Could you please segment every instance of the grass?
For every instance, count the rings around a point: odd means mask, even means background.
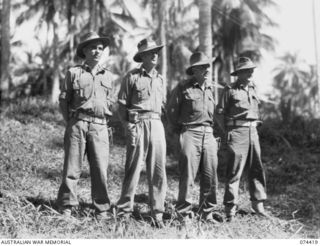
[[[164,229],[156,229],[150,225],[150,218],[144,215],[148,213],[146,175],[142,172],[136,198],[136,218],[128,221],[121,221],[115,216],[107,221],[98,222],[92,215],[91,207],[90,182],[90,177],[88,165],[84,165],[78,189],[79,193],[80,205],[74,219],[66,219],[57,212],[56,199],[58,189],[61,181],[63,160],[63,144],[64,124],[57,108],[47,104],[46,99],[24,99],[18,103],[11,103],[3,106],[0,121],[0,178],[1,182],[0,197],[0,238],[71,238],[75,239],[98,238],[110,239],[119,238],[150,238],[154,239],[167,238],[223,239],[228,238],[238,239],[265,238],[281,239],[298,238],[320,238],[320,198],[320,176],[319,167],[320,153],[313,150],[316,148],[304,149],[293,147],[289,150],[286,144],[279,141],[270,145],[267,139],[262,138],[263,158],[267,168],[268,188],[269,198],[265,205],[272,217],[269,221],[250,214],[250,204],[246,185],[242,182],[241,197],[241,212],[232,223],[223,222],[218,225],[207,224],[195,217],[189,226],[181,226],[177,220],[166,219],[167,225]],[[110,150],[110,158],[108,172],[108,183],[110,200],[114,203],[119,199],[121,185],[124,174],[125,151],[124,140],[119,133],[120,127],[117,132]],[[167,160],[168,190],[166,200],[166,215],[168,219],[172,213],[176,200],[178,188],[178,179],[177,160],[171,154]],[[223,182],[225,166],[221,157],[219,169],[220,184],[218,194],[218,210],[223,213],[222,199],[224,186]],[[199,188],[197,183],[193,190],[195,207],[198,200]]]

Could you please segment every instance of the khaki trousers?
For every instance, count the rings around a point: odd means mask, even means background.
[[[232,205],[237,205],[239,200],[239,183],[245,167],[248,169],[248,175],[250,198],[251,201],[262,201],[267,198],[266,191],[266,184],[265,171],[261,159],[261,152],[258,133],[257,132],[256,127],[232,127],[228,129],[228,138],[227,140],[229,160],[228,160],[226,188],[224,198],[224,204],[227,206],[232,207]]]
[[[127,134],[127,152],[125,168],[125,175],[122,188],[121,196],[116,206],[121,210],[127,212],[133,212],[134,197],[139,180],[143,164],[146,163],[146,167],[149,190],[149,203],[153,214],[164,212],[164,203],[167,186],[166,172],[165,168],[166,160],[166,146],[165,135],[163,125],[160,120],[143,120],[135,124],[128,123]]]
[[[107,191],[107,172],[109,152],[109,137],[107,125],[90,123],[85,121],[72,118],[68,123],[65,133],[64,140],[64,146],[65,154],[63,174],[62,182],[58,194],[58,203],[62,206],[78,206],[77,190],[77,186],[80,176],[85,153],[87,154],[88,160],[90,166],[91,184],[91,192],[93,205],[96,210],[100,212],[108,210],[110,207],[110,202]]]
[[[217,153],[218,145],[216,140],[214,137],[212,132],[208,133],[199,131],[187,130],[180,134],[180,144],[181,148],[179,160],[180,179],[179,182],[179,192],[177,206],[177,211],[181,213],[186,213],[192,209],[192,200],[191,193],[198,170],[200,174],[200,190],[199,209],[203,212],[209,212],[214,209],[214,207],[217,203],[217,193],[218,183],[217,170],[218,162]]]

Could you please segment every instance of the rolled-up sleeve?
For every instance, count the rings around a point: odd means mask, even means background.
[[[59,97],[59,106],[64,119],[67,121],[69,120],[69,108],[72,95],[72,75],[70,71],[68,71],[66,75],[65,79],[61,86],[60,90],[61,90]]]

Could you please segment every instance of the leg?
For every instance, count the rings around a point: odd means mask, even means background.
[[[164,212],[164,204],[167,186],[166,169],[165,170],[166,160],[166,146],[165,135],[163,127],[162,122],[158,120],[152,120],[144,122],[148,138],[145,139],[146,144],[149,138],[148,151],[146,161],[147,173],[149,188],[149,196],[151,211],[154,217],[157,214]]]
[[[125,176],[123,182],[121,196],[117,204],[118,208],[123,211],[129,213],[133,211],[134,199],[135,191],[138,184],[139,179],[142,166],[143,162],[144,152],[144,134],[141,123],[133,124],[128,131],[128,136],[132,136],[127,139],[127,151],[125,169]]]
[[[226,188],[224,198],[224,204],[226,207],[227,216],[230,211],[234,216],[235,207],[238,203],[239,195],[239,187],[240,179],[244,169],[248,155],[249,147],[249,129],[246,127],[238,127],[228,132],[228,143],[227,141],[228,146],[229,158],[227,170],[227,175]]]
[[[251,138],[251,142],[252,160],[249,166],[249,188],[251,201],[263,201],[267,198],[266,191],[266,183],[265,172],[263,164],[261,160],[261,150],[259,141],[259,137],[257,133],[256,129],[252,129]]]
[[[203,133],[201,132],[190,131],[186,131],[180,134],[180,145],[181,147],[179,161],[179,169],[180,173],[179,186],[179,192],[178,197],[177,208],[178,212],[182,213],[186,213],[191,211],[192,205],[192,199],[190,193],[194,184],[194,181],[198,170],[201,157],[202,147],[202,137]]]
[[[59,205],[63,207],[70,206],[78,206],[77,191],[77,184],[80,177],[81,172],[81,168],[84,156],[85,150],[85,142],[86,127],[85,122],[81,121],[77,121],[76,119],[71,119],[68,123],[65,133],[64,140],[64,147],[65,153],[63,174],[62,183],[59,189],[58,196],[58,201]]]
[[[90,124],[89,133],[87,139],[87,145],[88,159],[90,167],[91,181],[92,184],[91,189],[93,206],[95,207],[96,211],[100,213],[105,211],[110,208],[110,201],[108,196],[107,187],[107,173],[109,153],[109,138],[107,125]]]
[[[203,152],[200,170],[201,170],[200,187],[200,208],[203,212],[207,213],[213,210],[214,207],[217,203],[217,197],[216,197],[218,185],[217,168],[218,164],[217,151],[217,143],[212,133],[206,133],[204,139],[203,148]]]

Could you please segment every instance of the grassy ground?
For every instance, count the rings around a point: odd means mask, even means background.
[[[64,125],[61,116],[56,108],[48,107],[44,101],[31,99],[3,107],[0,120],[0,177],[1,183],[0,196],[0,238],[72,238],[76,239],[93,238],[209,238],[213,239],[238,238],[320,238],[320,232],[320,174],[319,170],[320,150],[295,148],[288,149],[285,143],[270,145],[268,141],[262,141],[263,153],[263,159],[267,167],[268,189],[269,199],[266,203],[266,208],[272,216],[270,220],[258,218],[250,213],[250,206],[246,184],[242,183],[241,196],[241,212],[232,223],[223,222],[218,225],[207,224],[195,217],[190,225],[183,227],[176,221],[170,219],[177,196],[178,178],[177,161],[172,155],[167,158],[168,189],[166,201],[167,228],[159,229],[153,228],[148,217],[143,215],[148,213],[146,175],[142,173],[136,197],[136,219],[132,219],[126,222],[120,221],[115,217],[108,221],[98,222],[92,215],[90,207],[90,177],[88,165],[84,165],[79,187],[80,206],[74,219],[66,219],[58,213],[55,201],[62,174]],[[110,163],[108,171],[108,178],[109,194],[112,202],[116,203],[120,192],[122,179],[124,175],[125,148],[123,139],[117,135],[110,151]],[[218,209],[223,213],[222,200],[224,184],[220,182],[218,198],[219,204]],[[219,169],[221,182],[224,178],[224,172],[223,155],[222,154]],[[193,191],[195,206],[198,200],[198,194],[199,188],[197,183]]]

